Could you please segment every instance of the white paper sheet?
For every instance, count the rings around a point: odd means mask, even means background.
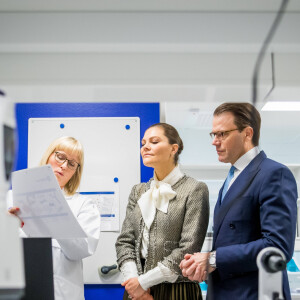
[[[89,192],[85,192],[81,194],[88,194],[90,198],[93,198],[100,212],[101,220],[101,231],[107,231],[111,232],[116,231],[117,233],[120,229],[119,214],[119,189],[116,183],[113,191],[109,191]]]
[[[34,237],[69,238],[84,238],[86,235],[73,214],[60,188],[50,165],[17,171],[12,173],[12,182],[13,200],[14,206],[20,207],[20,217],[25,223],[23,230],[27,236]]]

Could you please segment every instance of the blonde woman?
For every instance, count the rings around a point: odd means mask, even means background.
[[[161,300],[171,299],[176,300],[186,299],[201,300],[202,296],[199,284],[191,281],[182,275],[179,265],[188,249],[192,253],[199,251],[204,241],[208,224],[209,212],[208,190],[206,185],[182,173],[179,168],[178,163],[179,154],[183,149],[183,143],[176,129],[171,125],[164,123],[159,123],[151,126],[147,129],[142,140],[141,153],[144,165],[154,168],[154,177],[148,182],[135,185],[130,193],[126,214],[121,233],[117,239],[116,246],[118,264],[124,277],[125,292],[123,299],[144,300],[148,299]]]
[[[65,196],[67,202],[82,228],[88,236],[88,238],[52,239],[53,266],[54,280],[55,300],[65,299],[80,300],[84,299],[84,291],[83,274],[82,259],[91,255],[95,252],[98,243],[100,231],[100,216],[97,207],[91,199],[76,192],[79,186],[83,169],[84,161],[84,152],[81,143],[73,137],[61,137],[51,143],[41,159],[40,165],[50,164],[61,188]],[[17,215],[20,209],[15,206],[8,210],[12,214]],[[22,225],[27,225],[22,222]]]

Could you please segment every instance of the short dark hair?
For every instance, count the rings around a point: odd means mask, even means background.
[[[237,127],[240,131],[249,126],[253,129],[253,135],[252,142],[254,146],[258,146],[259,142],[261,122],[261,118],[259,113],[253,105],[249,103],[231,103],[227,102],[220,105],[216,108],[214,112],[214,116],[217,116],[223,113],[228,112],[233,114],[234,118],[234,122]]]
[[[178,150],[174,156],[174,162],[176,166],[179,158],[179,156],[183,149],[184,148],[182,140],[179,135],[178,131],[171,125],[166,123],[157,123],[152,125],[147,129],[154,127],[160,127],[164,130],[164,134],[168,139],[169,144],[177,144],[178,146]]]

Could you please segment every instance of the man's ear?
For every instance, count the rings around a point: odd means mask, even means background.
[[[252,127],[249,126],[244,129],[246,139],[252,142],[253,136],[253,134],[254,132]]]

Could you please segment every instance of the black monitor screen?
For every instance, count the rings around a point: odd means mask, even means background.
[[[8,126],[4,125],[4,158],[6,179],[8,180],[10,176],[13,167],[14,159],[14,129]]]

